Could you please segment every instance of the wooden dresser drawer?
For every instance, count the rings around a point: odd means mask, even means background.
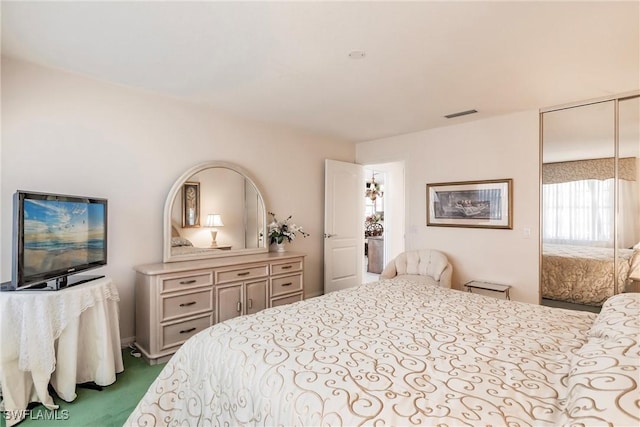
[[[266,277],[269,275],[269,268],[268,264],[258,264],[260,265],[239,266],[235,268],[221,269],[216,270],[215,274],[216,278],[215,284],[219,284],[242,281],[255,278]]]
[[[162,278],[162,292],[166,292],[189,289],[204,286],[213,285],[213,277],[212,272],[196,273],[188,274],[188,273],[178,276]]]
[[[300,301],[304,300],[303,299],[303,294],[304,293],[300,292],[298,293],[293,295],[277,298],[272,299],[271,302],[271,306],[274,307],[280,306]]]
[[[180,294],[173,296],[169,296],[163,297],[161,306],[162,312],[161,316],[163,321],[212,310],[212,302],[213,288],[207,290],[185,294]]]
[[[296,274],[294,275],[284,276],[271,279],[271,296],[273,297],[294,292],[301,291],[303,288],[302,274]]]
[[[285,262],[279,263],[271,263],[271,274],[274,275],[285,273],[289,273],[293,272],[302,271],[303,263],[302,259],[296,259]]]
[[[213,323],[212,314],[207,314],[207,315],[200,317],[176,323],[166,325],[162,325],[162,342],[161,349],[165,349],[182,344],[189,338],[199,332],[209,327]]]

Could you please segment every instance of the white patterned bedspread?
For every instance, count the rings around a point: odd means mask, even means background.
[[[609,318],[603,319],[595,337],[589,335],[597,315],[503,300],[393,278],[229,320],[208,329],[189,339],[171,359],[127,421],[126,425],[303,425],[310,426],[331,425],[445,425],[449,426],[478,425],[525,425],[552,426],[579,421],[588,424],[638,425],[638,318],[640,303],[637,293],[614,296],[600,316],[611,311]]]

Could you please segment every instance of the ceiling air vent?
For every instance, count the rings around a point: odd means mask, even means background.
[[[448,119],[467,115],[477,113],[478,111],[474,109],[469,110],[465,111],[450,114],[443,116],[446,117]]]

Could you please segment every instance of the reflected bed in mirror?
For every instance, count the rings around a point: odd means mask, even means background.
[[[266,240],[266,212],[263,198],[258,187],[245,170],[238,166],[227,162],[211,161],[194,166],[178,178],[171,189],[165,201],[163,262],[171,262],[193,260],[256,253],[268,251]],[[197,185],[198,190],[197,195],[185,193],[185,189],[192,189]]]

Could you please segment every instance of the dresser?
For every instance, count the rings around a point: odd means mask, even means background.
[[[152,364],[166,361],[188,338],[214,324],[237,316],[255,313],[263,309],[303,300],[304,286],[304,254],[292,252],[269,252],[257,254],[234,256],[204,260],[151,264],[135,267],[136,273],[135,295],[136,303],[136,344],[145,359]]]

